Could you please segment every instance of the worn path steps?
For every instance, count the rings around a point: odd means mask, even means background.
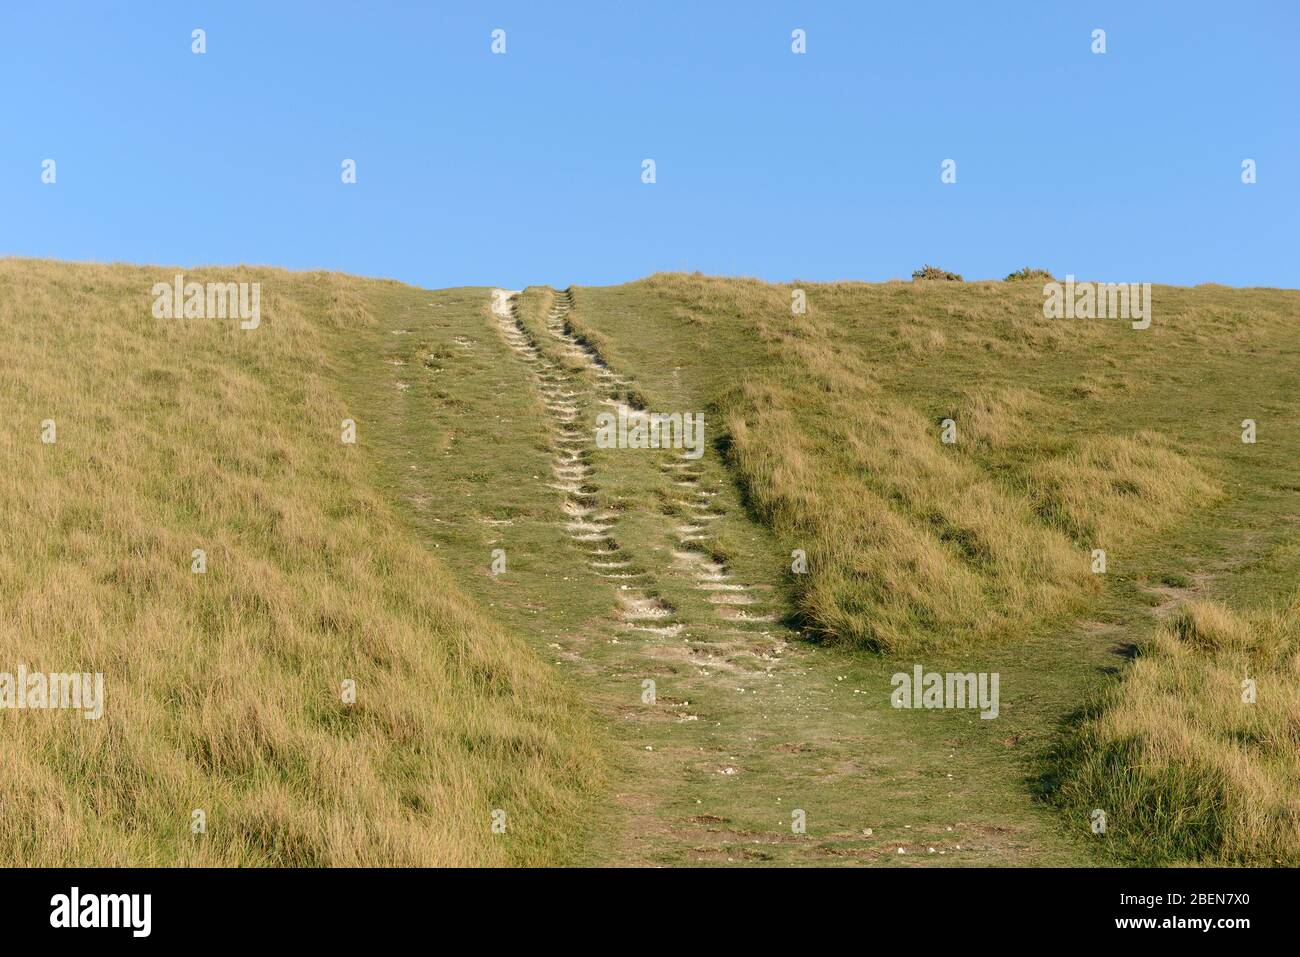
[[[554,516],[597,584],[609,589],[608,612],[581,635],[564,636],[566,658],[582,674],[578,684],[594,708],[612,722],[621,753],[610,822],[618,835],[592,849],[595,862],[632,864],[747,863],[1025,863],[1036,854],[1033,837],[1014,828],[954,811],[974,804],[955,791],[960,737],[942,745],[941,753],[915,754],[913,717],[881,711],[882,689],[888,689],[888,663],[871,662],[869,676],[845,655],[812,647],[781,623],[778,583],[741,580],[728,565],[714,532],[737,504],[716,463],[675,450],[623,450],[653,472],[657,502],[629,502],[613,496],[595,462],[595,418],[597,411],[640,411],[636,383],[618,372],[569,323],[575,301],[569,292],[555,292],[540,323],[524,321],[517,296],[494,322],[508,347],[527,370],[547,409],[551,474],[541,480],[558,501]],[[647,525],[661,532],[665,546],[644,532]]]

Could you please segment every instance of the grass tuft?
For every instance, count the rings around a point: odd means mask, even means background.
[[[1078,821],[1087,821],[1090,807],[1106,811],[1105,847],[1118,858],[1153,863],[1296,866],[1300,861],[1300,796],[1295,787],[1295,761],[1300,739],[1300,597],[1280,610],[1243,614],[1216,603],[1191,601],[1171,620],[1156,629],[1122,682],[1106,694],[1100,715],[1087,721],[1077,732],[1065,759],[1067,770],[1057,796]],[[1244,701],[1246,680],[1255,682],[1256,699]]]

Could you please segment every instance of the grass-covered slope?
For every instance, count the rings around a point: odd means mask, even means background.
[[[658,401],[694,402],[713,414],[711,435],[722,442],[757,515],[808,556],[808,573],[790,576],[795,602],[809,626],[830,639],[902,653],[1003,640],[1080,611],[1102,591],[1092,569],[1093,549],[1106,550],[1108,574],[1124,576],[1137,550],[1196,514],[1252,489],[1272,490],[1279,469],[1300,450],[1293,424],[1300,402],[1300,294],[1283,291],[1155,288],[1153,326],[1138,331],[1122,320],[1047,320],[1036,283],[772,284],[665,273],[628,286],[578,291],[590,336],[650,381],[691,383],[681,391],[661,390]],[[1240,421],[1255,418],[1266,439],[1243,446]],[[807,312],[794,315],[790,304],[796,287],[807,294]],[[943,420],[955,422],[955,443],[941,442]]]
[[[756,517],[771,526],[785,546],[772,567],[789,562],[785,549],[808,551],[808,574],[785,574],[792,603],[806,624],[829,641],[875,649],[896,661],[943,659],[966,668],[993,655],[1013,710],[1050,701],[1049,685],[1097,649],[1110,649],[1112,682],[1098,698],[1078,680],[1077,713],[1059,747],[1040,755],[1041,791],[1062,807],[1067,828],[1112,859],[1129,862],[1294,863],[1300,800],[1295,780],[1297,659],[1293,589],[1300,566],[1300,429],[1300,294],[1293,291],[1155,287],[1152,327],[1137,331],[1121,320],[1046,320],[1039,283],[796,284],[789,286],[673,274],[619,287],[577,290],[582,329],[619,366],[654,384],[653,409],[704,409]],[[1108,817],[1107,834],[1092,834],[1091,815],[1100,808]],[[790,311],[795,287],[807,292],[807,314]],[[1106,573],[1093,574],[1093,549],[1106,551]],[[944,419],[955,421],[957,442],[940,441]],[[1245,419],[1256,421],[1257,442],[1241,441]],[[1258,698],[1242,700],[1247,677],[1257,683]],[[1019,729],[1009,743],[1044,731]]]
[[[234,319],[154,319],[150,289],[175,269],[0,261],[0,324],[7,344],[0,387],[0,671],[104,672],[106,702],[100,721],[62,710],[0,710],[0,865],[193,864],[288,865],[548,863],[569,858],[581,830],[576,821],[600,769],[588,722],[545,664],[470,601],[378,489],[381,457],[354,386],[356,354],[378,355],[388,327],[375,317],[425,307],[429,294],[390,283],[258,269],[186,271],[187,279],[261,282],[261,327],[242,331]],[[341,443],[342,420],[357,421],[358,443]],[[505,835],[491,833],[495,809],[507,811]],[[206,573],[191,572],[194,549],[206,551]],[[206,834],[191,833],[194,810],[206,812]],[[346,679],[356,682],[356,704],[341,700]],[[42,443],[44,421],[55,420],[55,443]]]

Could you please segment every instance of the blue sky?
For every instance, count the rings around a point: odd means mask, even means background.
[[[670,268],[783,280],[890,279],[930,262],[974,278],[998,277],[1025,264],[1101,280],[1300,287],[1300,56],[1300,6],[1292,3],[699,3],[263,3],[211,1],[8,4],[0,20],[0,254],[183,265],[246,263],[341,270],[430,286],[616,283]],[[790,52],[792,29],[807,31],[807,54]],[[1258,183],[1241,184],[1241,161],[1256,160]],[[192,29],[207,30],[207,53],[191,53]],[[957,161],[957,183],[940,183],[942,160]],[[491,31],[506,30],[506,55],[491,54]],[[357,161],[357,184],[340,182],[343,159]],[[1090,53],[1093,29],[1106,30],[1107,53]],[[41,183],[41,162],[57,161],[57,183]],[[657,183],[640,182],[644,158],[656,160]]]

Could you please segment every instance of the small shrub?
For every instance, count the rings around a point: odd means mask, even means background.
[[[1054,277],[1051,272],[1047,270],[1027,267],[1022,268],[1009,274],[1004,281],[1010,282],[1015,281],[1040,281],[1049,282],[1054,281]]]
[[[922,280],[929,280],[952,281],[959,282],[963,281],[962,276],[930,265],[925,265],[924,267],[911,273],[913,281]]]

